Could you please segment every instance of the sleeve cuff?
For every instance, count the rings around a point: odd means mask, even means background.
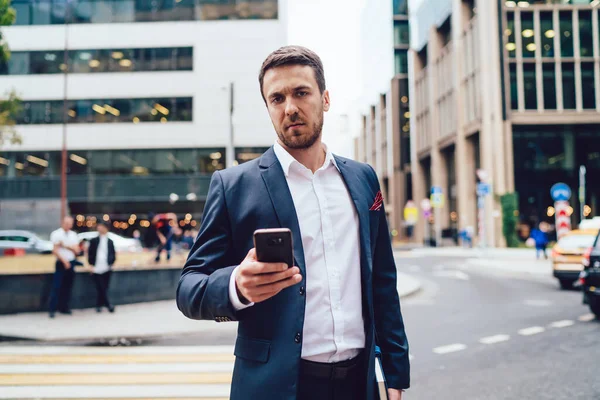
[[[252,302],[248,304],[243,304],[239,298],[237,293],[236,286],[236,282],[235,282],[237,274],[238,266],[233,271],[230,278],[229,285],[229,298],[231,303],[233,307],[236,311],[240,311],[254,305],[254,303]]]

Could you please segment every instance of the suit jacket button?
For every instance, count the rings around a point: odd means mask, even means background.
[[[300,287],[299,292],[299,294],[303,296],[305,293],[305,289],[302,285],[302,287]]]
[[[301,334],[299,333],[297,333],[294,340],[296,343],[300,343],[301,341]]]

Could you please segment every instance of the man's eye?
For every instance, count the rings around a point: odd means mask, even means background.
[[[298,92],[298,96],[303,97],[307,95],[308,93],[304,91],[300,91],[302,92]]]
[[[282,97],[278,96],[277,97],[273,97],[272,99],[272,103],[278,103],[282,101]]]

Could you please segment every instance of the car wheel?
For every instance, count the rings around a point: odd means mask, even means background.
[[[570,280],[561,279],[559,282],[560,282],[560,286],[562,290],[568,290],[573,288],[574,281]]]
[[[595,315],[597,319],[600,319],[600,297],[596,296],[590,296],[589,299],[589,305],[590,309]]]

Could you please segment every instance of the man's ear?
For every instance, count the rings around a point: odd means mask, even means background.
[[[327,90],[325,90],[323,94],[323,98],[324,110],[325,112],[329,111],[330,107],[330,98],[329,91]]]

